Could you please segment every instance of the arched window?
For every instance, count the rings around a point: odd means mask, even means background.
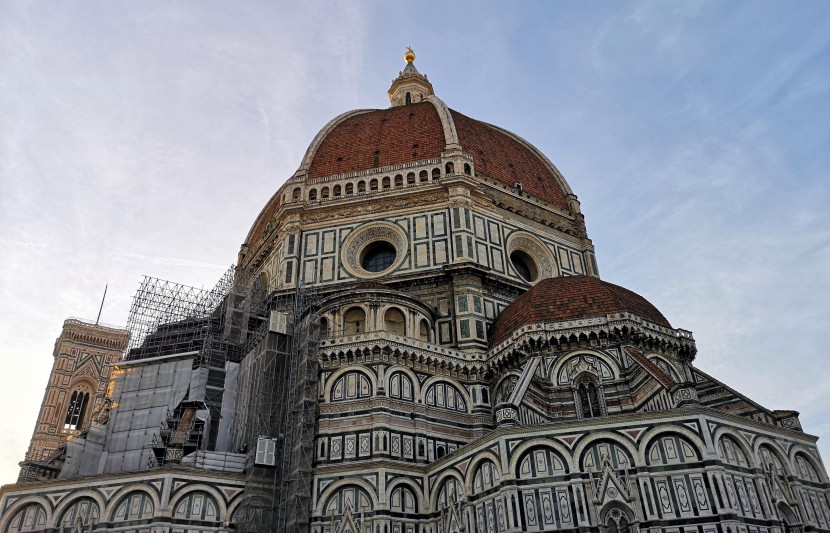
[[[357,189],[358,193],[361,193],[366,191],[366,185],[365,181],[361,180],[360,180],[357,185]]]
[[[334,197],[338,197],[341,196],[342,192],[342,190],[341,185],[338,184],[333,186],[333,195]]]
[[[352,371],[346,373],[337,379],[332,389],[331,396],[331,401],[338,401],[351,400],[365,398],[372,396],[372,388],[371,383],[368,378],[364,373],[356,371]]]
[[[389,396],[393,398],[412,401],[414,397],[413,392],[414,388],[411,380],[404,372],[394,372],[389,379]]]
[[[298,187],[293,189],[292,195],[292,199],[293,201],[297,201],[301,199],[301,195],[302,193],[301,188]]]
[[[490,489],[498,485],[500,477],[498,470],[493,462],[489,460],[483,460],[476,471],[473,480],[473,489],[476,494]]]
[[[411,93],[410,92],[406,92],[405,97],[405,104],[408,105],[412,103]]]
[[[790,506],[783,502],[778,502],[777,508],[783,524],[785,533],[794,533],[802,530],[797,527],[792,527],[800,522]]]
[[[345,186],[345,194],[348,195],[352,195],[354,192],[354,187],[353,183],[347,183]]]
[[[798,476],[802,479],[813,482],[820,482],[820,478],[818,473],[812,462],[806,457],[804,453],[798,452],[795,456],[795,465]]]
[[[403,185],[403,177],[400,173],[394,177],[394,183],[395,187],[402,187]]]
[[[320,332],[319,334],[321,338],[325,338],[329,336],[329,324],[328,320],[324,317],[321,317],[320,320],[320,327],[319,325]]]
[[[430,342],[430,330],[428,321],[422,318],[419,323],[419,338],[426,342]]]
[[[437,407],[457,411],[466,412],[467,408],[466,403],[461,393],[452,385],[446,382],[441,381],[433,384],[428,388],[424,397],[425,404]]]
[[[378,189],[378,180],[375,178],[374,178],[370,180],[370,190],[373,191],[377,191]]]
[[[80,390],[74,392],[72,394],[65,418],[64,429],[67,430],[76,430],[83,424],[86,411],[89,400],[89,394]]]
[[[583,453],[582,460],[582,470],[597,473],[601,471],[606,461],[608,461],[612,469],[616,471],[632,468],[634,465],[632,456],[617,442],[609,440],[603,440],[592,445]]]
[[[116,507],[112,517],[112,522],[121,522],[146,519],[151,518],[154,514],[154,505],[148,494],[142,491],[135,491],[124,496]]]
[[[398,335],[405,336],[406,334],[406,322],[404,314],[399,309],[392,307],[387,310],[384,315],[385,330]]]
[[[626,515],[617,507],[611,509],[606,518],[606,524],[608,533],[629,533],[630,531],[628,519]]]
[[[438,168],[433,168],[432,171],[432,180],[436,180],[440,178],[440,169]]]
[[[419,180],[421,183],[425,183],[429,181],[429,174],[427,170],[421,170],[419,174]]]
[[[411,513],[418,513],[417,499],[411,489],[402,484],[398,484],[392,491],[390,498],[390,504],[392,512]]]
[[[489,393],[487,388],[486,387],[482,389],[482,402],[486,404],[490,403],[489,402]]]
[[[407,185],[414,185],[416,182],[416,177],[414,172],[409,172],[406,177],[407,181]]]
[[[313,188],[309,190],[308,197],[309,201],[316,201],[317,199],[317,190]]]
[[[765,470],[772,470],[775,474],[785,476],[786,472],[780,459],[778,454],[768,444],[764,444],[759,447],[759,457],[761,465]]]
[[[462,485],[455,477],[448,477],[442,484],[438,493],[438,505],[439,509],[454,505],[461,500],[463,493]]]
[[[384,176],[382,180],[382,188],[385,189],[389,189],[391,186],[391,181],[389,176]]]
[[[605,414],[605,409],[603,404],[601,391],[594,378],[586,376],[576,380],[574,386],[574,392],[576,404],[577,415],[581,418],[589,418],[601,416]]]
[[[357,334],[365,332],[366,322],[366,313],[362,308],[354,307],[347,311],[344,316],[344,327],[346,334]]]
[[[454,165],[452,162],[448,162],[445,166],[445,174],[453,174],[454,172]]]
[[[324,186],[321,190],[321,198],[324,199],[328,199],[330,194],[330,190],[328,186]]]
[[[71,528],[77,525],[86,526],[98,522],[100,515],[100,509],[98,504],[93,499],[86,497],[82,497],[73,502],[63,513],[58,522],[61,528]]]
[[[325,505],[325,515],[331,516],[342,515],[348,509],[358,515],[372,510],[372,505],[370,495],[363,489],[354,485],[349,485],[339,489],[329,497]]]
[[[648,449],[646,457],[648,466],[673,465],[683,463],[693,463],[699,461],[700,455],[696,449],[695,445],[680,435],[668,434],[661,436],[654,440]]]
[[[567,464],[557,452],[550,448],[542,446],[534,448],[525,452],[519,462],[517,477],[519,479],[552,478],[567,475]]]
[[[215,499],[204,491],[196,491],[188,494],[179,501],[175,508],[173,517],[177,519],[190,520],[215,521],[219,519],[218,509]]]
[[[43,507],[37,503],[30,503],[18,511],[14,516],[7,527],[6,532],[11,533],[43,531],[46,525],[46,513]]]
[[[470,165],[465,163],[464,166],[464,174],[469,175],[471,175],[471,167]]]
[[[438,445],[436,448],[436,459],[440,459],[446,455],[445,447],[442,445]]]
[[[738,444],[730,436],[723,436],[719,441],[717,447],[718,454],[722,462],[731,465],[746,468],[750,466],[746,455]]]

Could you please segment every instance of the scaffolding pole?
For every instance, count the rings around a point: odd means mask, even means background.
[[[251,533],[308,532],[311,511],[313,442],[317,417],[319,314],[319,295],[301,284],[295,291],[273,302],[273,310],[285,319],[285,334],[271,332],[261,338],[248,354],[243,364],[250,394],[241,400],[247,408],[245,429],[248,448],[245,494],[237,520],[240,529]],[[264,444],[273,447],[273,461],[269,464],[265,454],[258,456]]]

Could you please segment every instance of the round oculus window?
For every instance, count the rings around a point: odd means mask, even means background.
[[[534,261],[527,253],[519,250],[510,253],[510,259],[514,268],[523,279],[528,282],[532,282],[538,277],[538,270]]]
[[[377,241],[370,244],[362,251],[360,263],[362,268],[367,271],[373,273],[380,273],[390,268],[394,263],[397,257],[397,253],[396,249],[391,243],[384,241]]]

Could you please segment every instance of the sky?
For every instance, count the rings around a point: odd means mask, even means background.
[[[507,128],[533,143],[556,164],[580,199],[603,279],[629,288],[651,300],[675,326],[693,331],[699,350],[695,365],[771,409],[796,409],[807,432],[818,436],[824,458],[830,457],[830,366],[825,344],[830,324],[830,3],[825,1],[635,2],[393,2],[39,1],[9,0],[0,3],[0,406],[0,484],[14,481],[29,442],[51,366],[54,343],[67,316],[96,319],[106,283],[109,288],[100,321],[124,326],[137,285],[147,275],[198,287],[211,287],[232,263],[256,215],[279,186],[295,172],[312,137],[332,118],[352,108],[387,108],[386,90],[403,65],[404,46],[411,45],[440,98],[461,113]]]

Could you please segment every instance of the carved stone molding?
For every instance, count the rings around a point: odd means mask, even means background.
[[[341,254],[342,266],[354,277],[365,279],[372,279],[387,275],[395,270],[406,258],[408,247],[408,236],[398,225],[387,222],[372,222],[359,227],[350,233],[344,241]],[[361,255],[368,245],[381,241],[391,244],[396,249],[396,258],[390,267],[381,272],[370,272],[364,269],[361,264]]]

